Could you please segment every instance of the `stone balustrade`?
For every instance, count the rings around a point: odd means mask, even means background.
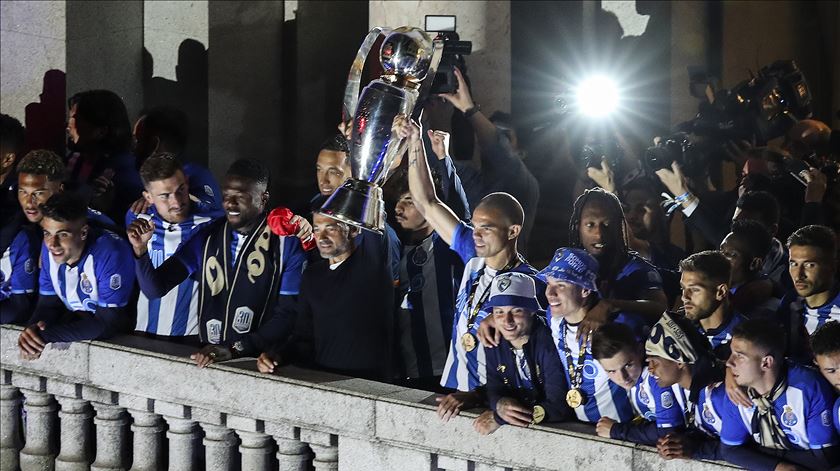
[[[465,412],[444,425],[436,416],[433,396],[428,392],[286,366],[275,375],[258,374],[252,358],[199,369],[188,360],[191,348],[127,335],[107,341],[49,345],[38,361],[21,360],[16,344],[20,328],[5,325],[0,330],[0,470],[158,470],[306,470],[406,470],[609,469],[671,469],[685,471],[728,468],[718,463],[661,460],[652,449],[595,437],[590,427],[574,424],[520,428],[507,426],[488,437],[481,437],[471,428],[475,413]]]

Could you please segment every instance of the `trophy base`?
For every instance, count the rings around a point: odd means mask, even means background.
[[[346,182],[333,193],[321,207],[318,213],[381,235],[384,234],[385,224],[384,205],[381,188],[366,181],[350,179]]]

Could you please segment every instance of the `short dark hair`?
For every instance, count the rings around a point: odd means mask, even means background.
[[[783,330],[776,323],[761,319],[750,319],[743,322],[734,328],[732,332],[732,337],[745,340],[761,348],[765,349],[778,360],[784,357],[786,339]]]
[[[109,90],[90,90],[74,94],[68,101],[68,110],[76,105],[76,115],[93,126],[108,128],[102,140],[103,149],[111,153],[125,152],[129,149],[131,141],[131,126],[128,116],[127,110],[123,101],[117,94]]]
[[[511,224],[524,225],[524,209],[517,199],[509,193],[501,192],[495,192],[489,194],[482,198],[477,206],[489,206],[499,211]]]
[[[319,152],[324,150],[340,152],[343,152],[349,155],[350,151],[348,141],[344,135],[340,133],[337,133],[327,139],[320,145]]]
[[[171,177],[175,175],[178,170],[183,171],[182,166],[174,154],[166,152],[157,152],[148,157],[143,163],[139,170],[140,176],[143,184],[146,188],[151,182],[163,180]]]
[[[830,355],[840,353],[840,322],[836,321],[828,321],[817,329],[811,336],[811,350],[815,356],[822,355]]]
[[[177,154],[183,151],[186,146],[189,134],[189,124],[187,115],[180,109],[170,106],[155,106],[141,113],[143,121],[143,132],[156,137],[165,144],[167,149]]]
[[[740,219],[732,222],[731,227],[731,232],[736,236],[744,240],[751,256],[761,258],[765,258],[772,248],[772,235],[766,225],[759,221],[746,219]]]
[[[790,235],[787,241],[787,247],[798,246],[809,246],[816,247],[824,251],[829,257],[833,258],[836,256],[837,244],[836,236],[833,230],[829,227],[818,225],[809,225],[798,229]]]
[[[55,153],[48,150],[40,149],[28,152],[20,161],[17,166],[17,170],[18,174],[23,174],[42,175],[46,176],[48,181],[57,182],[65,181],[66,168],[61,158]]]
[[[43,217],[62,222],[85,220],[87,217],[87,201],[80,195],[70,192],[61,192],[53,195],[44,203],[40,207]]]
[[[25,143],[25,129],[18,119],[6,114],[0,114],[0,148],[6,151],[15,153],[16,157],[20,157],[20,153],[23,151]]]
[[[767,191],[748,191],[739,197],[736,204],[737,208],[757,214],[759,222],[765,225],[769,229],[773,226],[779,224],[780,218],[780,208],[777,198]]]
[[[261,185],[265,185],[268,189],[270,182],[270,172],[267,166],[261,161],[255,159],[245,158],[241,158],[233,162],[228,169],[226,173],[227,176],[235,176],[247,179]]]
[[[638,349],[639,343],[631,328],[625,324],[617,323],[608,323],[600,327],[592,333],[591,348],[593,357],[597,360],[610,358],[623,351],[627,350]]]
[[[679,262],[679,266],[680,272],[699,272],[717,284],[729,284],[731,273],[731,266],[728,260],[720,251],[712,250],[708,250],[693,254]]]

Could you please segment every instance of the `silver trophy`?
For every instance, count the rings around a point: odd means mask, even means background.
[[[318,211],[322,214],[379,234],[384,233],[385,217],[381,186],[393,162],[404,150],[403,140],[392,135],[392,123],[398,114],[411,116],[420,97],[425,95],[430,87],[443,49],[443,41],[434,41],[421,28],[401,27],[393,30],[377,27],[370,31],[362,45],[350,70],[344,100],[344,121],[353,119],[350,143],[351,178],[335,191]],[[380,62],[384,70],[383,75],[367,85],[359,97],[360,81],[366,58],[380,34],[387,34],[380,49]]]

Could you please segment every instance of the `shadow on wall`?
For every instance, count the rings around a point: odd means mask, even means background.
[[[65,108],[66,104],[66,76],[64,71],[51,69],[44,74],[42,91],[37,102],[29,103],[25,108],[26,146],[27,151],[35,149],[49,149],[63,156],[65,152],[66,134]]]
[[[186,149],[183,156],[184,161],[197,163],[204,166],[208,166],[208,51],[201,42],[191,39],[183,40],[178,49],[178,62],[176,68],[176,81],[152,76],[153,72],[154,59],[147,49],[143,47],[143,75],[144,109],[164,105],[173,106],[185,112],[189,119],[189,136]]]

